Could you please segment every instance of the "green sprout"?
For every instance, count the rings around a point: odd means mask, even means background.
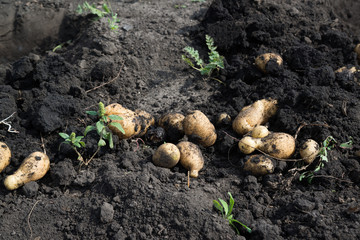
[[[217,47],[215,46],[214,45],[214,41],[210,36],[206,35],[206,43],[210,52],[208,53],[209,57],[209,63],[205,64],[203,60],[200,57],[198,51],[193,48],[189,46],[185,47],[184,50],[186,52],[192,57],[195,62],[195,64],[190,58],[186,57],[188,56],[182,55],[182,59],[190,66],[201,73],[201,75],[207,75],[209,78],[213,71],[214,70],[224,69],[224,63],[223,61],[224,57],[219,55],[220,54],[216,51]]]
[[[65,133],[59,133],[59,135],[65,140],[60,144],[59,148],[60,148],[62,144],[69,144],[73,150],[77,153],[78,157],[78,160],[84,163],[84,159],[80,153],[77,149],[79,148],[85,147],[85,142],[84,142],[81,140],[85,137],[83,136],[75,136],[77,135],[73,132],[69,135]]]
[[[217,200],[213,200],[214,207],[220,211],[221,211],[222,214],[224,219],[228,220],[230,226],[231,226],[235,229],[237,234],[241,234],[235,224],[236,223],[240,224],[243,227],[250,233],[252,232],[251,228],[248,227],[244,224],[237,220],[233,218],[232,212],[234,204],[234,200],[231,193],[229,191],[228,194],[230,197],[229,204],[225,201],[223,199],[219,198],[219,203]]]
[[[110,16],[109,20],[108,18],[109,28],[114,31],[118,29],[118,25],[116,24],[121,21],[118,19],[117,14],[112,11],[111,5],[109,1],[105,1],[109,4],[104,3],[102,6],[102,9],[99,9],[93,4],[90,5],[88,2],[84,2],[83,5],[78,5],[76,12],[79,14],[81,14],[89,12],[94,15],[96,15],[97,16],[93,19],[96,21],[100,19],[109,15],[111,15]]]
[[[322,169],[325,165],[325,163],[329,161],[328,156],[328,151],[330,151],[336,146],[337,142],[332,136],[328,136],[323,142],[318,154],[319,158],[319,161],[316,166],[314,170],[310,171],[306,171],[301,174],[298,181],[302,181],[303,179],[307,179],[308,183],[311,183],[314,177],[314,174]],[[341,148],[347,149],[351,149],[353,145],[353,140],[350,136],[350,140],[347,142],[343,143],[339,145]]]

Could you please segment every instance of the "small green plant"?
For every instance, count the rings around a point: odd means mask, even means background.
[[[76,12],[79,14],[81,14],[89,12],[94,15],[96,15],[95,19],[94,20],[96,21],[100,19],[109,15],[111,15],[110,16],[109,20],[108,18],[109,28],[114,31],[118,29],[118,25],[116,24],[121,21],[118,19],[117,14],[112,11],[111,5],[109,1],[105,1],[109,4],[103,3],[102,8],[103,9],[99,9],[93,4],[90,5],[88,2],[84,2],[83,5],[78,5]]]
[[[250,234],[252,230],[244,224],[233,218],[232,212],[234,204],[234,200],[231,193],[229,191],[228,194],[230,197],[229,204],[225,201],[223,199],[219,198],[219,203],[217,200],[213,200],[214,207],[220,211],[222,212],[223,218],[229,221],[229,225],[233,227],[238,235],[240,233],[238,229],[235,224],[235,223],[239,224],[243,227],[244,227]]]
[[[214,70],[224,69],[224,63],[223,61],[224,57],[219,55],[220,54],[216,51],[217,47],[215,46],[214,45],[214,41],[210,36],[206,35],[206,43],[210,52],[208,53],[209,57],[209,63],[205,64],[203,60],[200,57],[198,51],[193,48],[189,46],[185,47],[184,50],[186,52],[194,59],[195,63],[189,58],[187,56],[183,55],[182,54],[182,59],[190,66],[201,73],[201,75],[207,75],[209,78],[210,76]]]
[[[84,163],[85,163],[84,159],[80,153],[77,149],[79,148],[85,147],[85,142],[84,142],[81,140],[85,137],[83,136],[75,136],[77,135],[73,132],[69,135],[65,133],[59,133],[59,135],[65,140],[60,144],[59,148],[60,148],[62,144],[69,144],[73,150],[77,153],[78,157],[78,160]]]
[[[306,171],[301,174],[299,178],[299,182],[305,179],[307,179],[308,183],[311,183],[314,177],[314,174],[322,169],[325,165],[325,163],[329,161],[328,156],[328,151],[332,150],[335,146],[336,146],[337,142],[332,136],[328,136],[323,142],[318,154],[319,158],[319,161],[316,166],[314,170],[310,171]],[[351,149],[353,145],[353,140],[352,138],[347,142],[343,143],[339,145],[341,148],[347,149]]]

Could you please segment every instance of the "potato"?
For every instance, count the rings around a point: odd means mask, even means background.
[[[356,45],[355,49],[354,49],[357,54],[359,60],[360,62],[360,43]]]
[[[112,120],[113,122],[117,122],[121,124],[125,132],[125,135],[115,127],[110,125],[109,124],[109,129],[121,139],[127,139],[133,137],[140,137],[144,135],[150,126],[154,125],[155,121],[153,117],[148,113],[144,111],[140,110],[133,111],[125,108],[121,105],[117,103],[113,103],[105,107],[106,113],[107,116],[112,115],[117,115],[123,118],[123,120]]]
[[[208,147],[214,144],[216,140],[217,136],[214,125],[213,125],[207,117],[201,111],[197,110],[193,111],[190,111],[183,121],[183,125],[185,134],[189,137],[190,140],[205,147]]]
[[[256,126],[251,132],[251,137],[256,138],[263,138],[269,135],[270,132],[269,131],[267,127],[260,125],[258,126]]]
[[[244,166],[244,170],[250,172],[252,175],[257,176],[262,176],[268,174],[273,173],[274,169],[274,165],[272,161],[272,160],[265,156],[260,154],[256,154],[249,157],[249,159],[245,162]]]
[[[157,166],[167,168],[171,168],[173,167],[179,162],[180,158],[180,152],[177,146],[171,143],[165,143],[158,147],[158,148],[153,155],[152,159],[154,164]]]
[[[50,161],[47,155],[41,152],[34,152],[27,157],[22,163],[18,169],[13,174],[6,177],[4,181],[5,187],[9,190],[13,190],[18,188],[29,182],[38,180],[42,178],[48,171],[50,167]]]
[[[9,148],[4,142],[0,142],[0,172],[2,172],[10,163],[11,156],[11,152]]]
[[[253,128],[259,125],[264,124],[276,113],[277,109],[277,100],[268,99],[263,99],[257,101],[250,105],[244,107],[239,113],[233,122],[232,127],[235,132],[241,135],[243,135],[253,130]]]
[[[195,178],[198,177],[198,172],[203,168],[204,164],[204,159],[201,152],[200,148],[195,144],[187,141],[185,141],[178,143],[177,146],[180,152],[180,164],[185,168],[190,171],[190,176]]]
[[[257,149],[269,155],[280,159],[284,159],[288,158],[292,156],[295,150],[295,139],[291,135],[284,133],[271,133],[264,138],[255,138],[247,136],[240,140],[238,144],[240,151],[245,154],[249,154]]]
[[[162,115],[158,121],[159,126],[165,129],[165,131],[167,134],[168,138],[172,141],[176,141],[180,139],[184,136],[183,121],[185,117],[185,116],[179,113],[167,113],[163,115]]]
[[[320,148],[319,144],[315,141],[311,139],[309,139],[303,143],[300,149],[300,155],[304,162],[308,164],[311,164],[317,156],[319,152]]]
[[[231,117],[226,113],[222,113],[218,115],[216,123],[217,126],[223,126],[230,125],[231,123]]]
[[[279,55],[275,53],[266,53],[259,56],[255,59],[255,64],[259,70],[260,70],[264,73],[268,73],[273,71],[277,71],[282,65],[283,64],[283,60],[280,55]]]

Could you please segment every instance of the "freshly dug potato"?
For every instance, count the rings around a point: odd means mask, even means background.
[[[357,44],[355,48],[355,53],[356,51],[359,60],[360,62],[360,43],[358,44]]]
[[[168,137],[171,141],[176,141],[180,139],[184,136],[183,121],[185,117],[185,116],[179,113],[167,113],[163,115],[162,115],[158,121],[159,126],[165,129],[166,132]]]
[[[271,72],[276,71],[282,66],[283,62],[283,60],[280,55],[273,53],[266,53],[259,56],[255,59],[255,64],[259,70],[260,70],[264,73],[268,73]]]
[[[267,127],[260,125],[258,126],[256,126],[251,132],[251,137],[256,138],[263,138],[269,135],[270,133]]]
[[[201,152],[200,148],[195,144],[187,141],[185,141],[178,143],[177,146],[180,152],[180,162],[183,167],[190,171],[190,176],[195,178],[198,177],[198,172],[203,168],[204,164],[204,159]]]
[[[156,145],[158,146],[165,142],[165,134],[166,136],[165,130],[161,127],[153,127],[151,126],[147,131],[145,135],[145,140],[148,144],[152,145]]]
[[[255,127],[259,125],[264,124],[276,113],[277,109],[277,100],[268,99],[263,99],[257,101],[250,105],[244,107],[239,113],[233,122],[232,127],[235,132],[241,135],[243,135],[251,131]]]
[[[222,113],[218,115],[216,123],[217,126],[223,126],[230,125],[231,123],[231,118],[229,114],[226,113]]]
[[[304,162],[308,164],[311,164],[317,156],[319,152],[320,148],[319,144],[315,141],[311,139],[308,139],[307,141],[303,143],[300,149],[300,155]]]
[[[190,111],[183,121],[183,125],[185,134],[189,137],[190,140],[195,142],[205,147],[208,147],[214,144],[216,140],[217,136],[214,126],[206,116],[205,114],[198,110],[194,110],[196,111]]]
[[[346,71],[350,73],[350,74],[354,74],[356,72],[356,68],[354,67],[348,68],[345,66],[343,67],[342,67],[336,70],[335,73],[341,73]]]
[[[153,155],[152,159],[154,164],[157,166],[167,168],[171,168],[173,167],[179,162],[180,158],[180,152],[177,146],[171,143],[165,143],[160,146],[157,149]]]
[[[262,176],[268,174],[273,173],[274,169],[274,165],[272,161],[272,160],[265,156],[260,154],[256,154],[249,157],[249,159],[245,162],[244,166],[244,170],[250,172],[252,175],[257,176]]]
[[[50,167],[50,161],[47,155],[41,152],[34,152],[27,157],[22,163],[18,169],[13,174],[6,177],[4,183],[5,187],[9,190],[13,190],[18,188],[29,182],[38,180],[42,178],[46,174]]]
[[[11,152],[9,148],[4,142],[0,142],[0,172],[2,172],[10,163],[11,156]]]
[[[257,149],[262,151],[274,157],[282,159],[290,158],[295,150],[295,139],[291,135],[284,133],[271,133],[264,138],[255,138],[247,136],[240,140],[238,144],[240,151],[246,154],[250,154]]]
[[[144,111],[140,110],[133,111],[125,108],[121,105],[117,103],[113,103],[105,107],[106,113],[107,116],[112,115],[117,115],[123,118],[123,120],[112,120],[113,122],[117,122],[121,124],[125,132],[125,134],[119,131],[116,127],[109,125],[109,129],[121,139],[127,139],[135,136],[140,137],[144,135],[149,127],[155,123],[154,118],[148,113]]]

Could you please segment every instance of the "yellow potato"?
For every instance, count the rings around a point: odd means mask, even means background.
[[[115,115],[119,116],[123,118],[123,120],[112,120],[113,122],[117,122],[121,124],[125,132],[125,135],[115,127],[109,124],[109,129],[121,139],[127,139],[135,136],[140,137],[144,135],[149,127],[155,123],[154,118],[148,113],[144,111],[140,110],[133,111],[128,109],[117,103],[113,103],[105,107],[106,113],[107,116],[111,115]]]
[[[157,166],[167,168],[171,168],[173,167],[179,162],[180,158],[180,152],[177,146],[171,143],[164,143],[157,149],[153,155],[152,159],[154,164]]]
[[[305,163],[310,164],[313,162],[318,155],[320,148],[319,144],[315,141],[311,139],[308,139],[307,141],[303,143],[301,147],[299,152],[301,157],[304,161]]]
[[[256,126],[251,132],[251,137],[256,138],[263,138],[269,135],[270,132],[269,131],[267,127],[260,125],[258,126]]]
[[[281,159],[286,159],[291,157],[295,151],[295,139],[291,135],[284,133],[270,133],[269,135],[263,138],[255,138],[247,136],[240,140],[238,144],[240,151],[245,154],[249,154],[257,149],[271,156]]]
[[[11,156],[11,152],[9,148],[4,142],[0,142],[0,172],[2,172],[10,163]]]
[[[276,113],[277,109],[277,100],[268,99],[263,99],[257,101],[250,105],[244,107],[239,113],[233,122],[232,127],[235,132],[241,135],[243,135],[253,130],[253,128],[259,125],[264,124]]]
[[[179,113],[167,113],[163,115],[159,119],[158,123],[160,127],[164,128],[167,134],[167,135],[170,139],[175,141],[182,138],[184,135],[183,121],[185,117],[185,116]]]
[[[272,160],[263,155],[259,154],[257,154],[249,157],[249,159],[245,162],[244,166],[244,170],[250,172],[252,175],[257,176],[262,176],[268,174],[273,173],[274,169],[274,166]]]
[[[217,126],[222,126],[229,125],[231,122],[231,116],[230,118],[229,114],[225,113],[222,113],[218,115],[216,123]]]
[[[47,155],[41,152],[34,152],[27,157],[22,163],[18,169],[13,174],[6,177],[4,181],[5,187],[9,190],[13,190],[18,188],[29,182],[38,180],[42,178],[46,174],[50,167],[50,161]]]
[[[279,67],[283,64],[283,60],[280,55],[273,53],[266,53],[259,56],[255,59],[255,64],[259,70],[260,70],[264,73],[267,73],[268,69],[267,71],[268,64],[270,61],[274,61]]]
[[[195,178],[198,177],[198,172],[203,168],[204,164],[204,159],[201,152],[200,148],[195,144],[187,141],[185,141],[178,143],[177,146],[180,152],[180,162],[183,167],[190,171],[190,176]]]
[[[193,141],[205,147],[208,147],[214,144],[216,140],[217,136],[214,126],[206,116],[205,114],[198,110],[194,110],[196,111],[190,111],[183,121],[183,125],[185,134]]]

